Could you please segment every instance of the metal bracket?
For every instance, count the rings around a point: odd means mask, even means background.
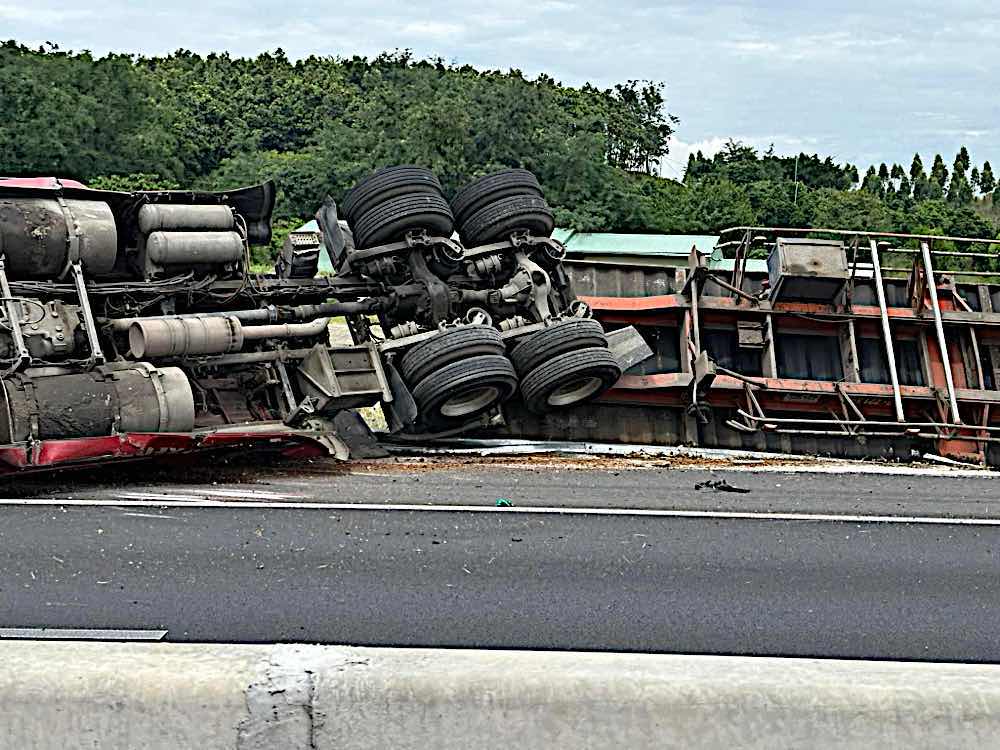
[[[315,415],[318,401],[315,397],[306,397],[298,404],[293,407],[283,422],[290,426],[298,426]]]
[[[353,269],[374,258],[403,252],[415,249],[419,247],[431,247],[437,245],[446,245],[455,252],[457,257],[462,257],[463,251],[460,245],[447,237],[431,235],[422,230],[408,232],[403,240],[360,250],[348,250],[348,263]]]
[[[97,333],[97,327],[90,303],[84,280],[81,261],[76,261],[71,264],[70,269],[84,318],[83,323],[86,332],[91,353],[88,359],[88,368],[101,364],[106,361]]]
[[[81,244],[82,240],[79,226],[74,215],[62,195],[56,195],[56,199],[64,218],[68,231],[66,245],[67,243],[67,264],[59,278],[62,279],[72,270],[72,266],[80,262],[81,256]]]
[[[5,259],[0,252],[0,292],[3,296],[3,304],[10,325],[12,338],[14,346],[16,362],[4,373],[6,375],[16,371],[30,362],[30,354],[25,343],[21,326],[19,304],[13,297],[5,267]]]
[[[279,359],[274,362],[275,367],[278,372],[285,398],[287,402],[288,412],[286,419],[296,412],[298,408],[288,375],[283,360]]]
[[[531,298],[536,310],[539,319],[543,321],[553,316],[549,302],[549,295],[551,291],[551,282],[548,273],[535,262],[530,260],[523,251],[517,251],[515,255],[518,266],[526,271],[531,281]]]

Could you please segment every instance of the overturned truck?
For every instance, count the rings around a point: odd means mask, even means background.
[[[623,368],[587,305],[575,297],[562,263],[565,249],[550,237],[554,222],[536,178],[525,170],[507,170],[478,179],[447,200],[436,177],[425,168],[402,166],[380,170],[354,187],[339,206],[330,198],[317,211],[320,244],[290,236],[271,273],[252,272],[250,246],[270,243],[274,183],[220,193],[185,191],[110,192],[49,178],[0,180],[0,471],[40,469],[201,449],[271,446],[291,455],[350,454],[344,436],[360,428],[348,410],[381,403],[391,432],[399,439],[420,440],[484,427],[502,421],[501,407],[512,399],[536,414],[573,407],[597,397],[617,382]],[[329,323],[342,315],[354,344],[331,346]],[[317,277],[319,252],[328,253],[336,273]]]

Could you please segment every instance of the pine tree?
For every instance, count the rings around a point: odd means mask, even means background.
[[[887,198],[894,202],[898,198],[909,198],[909,187],[908,182],[905,186],[907,192],[903,192],[905,176],[903,168],[898,164],[894,163],[888,173],[889,178],[887,183],[886,194]]]
[[[929,178],[929,187],[928,196],[932,199],[939,199],[944,197],[949,175],[940,153],[935,158]]]
[[[683,177],[684,182],[688,182],[695,178],[698,164],[694,153],[690,153],[685,171]]]
[[[963,145],[955,158],[954,167],[954,171],[962,172],[963,176],[965,172],[968,171],[971,162],[967,148]]]
[[[970,162],[969,155],[966,147],[962,146],[953,163],[953,169],[947,192],[948,202],[956,206],[963,206],[972,202],[974,198],[974,191],[966,175]]]
[[[962,170],[956,169],[952,174],[947,193],[947,198],[949,203],[955,206],[963,206],[972,202],[974,196],[973,191],[968,179]]]
[[[973,167],[970,177],[969,181],[974,195],[980,190],[981,181],[981,177],[979,169],[977,167]]]
[[[897,193],[898,197],[907,200],[911,197],[911,192],[912,188],[909,180],[904,173],[900,179],[899,186]]]
[[[915,154],[911,165],[909,175],[910,175],[911,193],[914,201],[920,202],[929,198],[931,192],[929,180],[925,171],[919,154]]]
[[[997,185],[991,166],[989,161],[986,161],[983,166],[980,176],[980,189],[984,195],[992,193]]]
[[[874,166],[870,166],[865,175],[862,185],[862,190],[878,195],[882,192],[881,187],[881,182],[876,169]]]

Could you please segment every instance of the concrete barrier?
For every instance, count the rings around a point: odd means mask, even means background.
[[[769,748],[978,748],[996,745],[1000,732],[1000,666],[698,656],[286,646],[220,646],[134,643],[0,642],[0,746],[14,748],[171,748],[309,749],[410,748],[445,750],[452,748]]]

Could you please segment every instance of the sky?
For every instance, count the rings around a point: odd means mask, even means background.
[[[531,76],[544,72],[571,86],[588,82],[605,87],[630,79],[664,81],[668,111],[681,119],[662,169],[665,176],[681,176],[689,152],[715,153],[729,137],[779,154],[814,153],[866,167],[884,161],[908,165],[918,151],[928,169],[935,153],[942,152],[949,167],[960,145],[967,145],[975,164],[987,159],[1000,164],[1000,57],[995,50],[1000,34],[1000,3],[977,0],[799,0],[764,0],[749,3],[546,0],[479,3],[462,0],[374,0],[352,3],[246,0],[226,2],[161,1],[0,0],[0,37],[34,46],[49,41],[64,49],[162,54],[181,48],[203,53],[220,50],[244,56],[281,47],[292,59],[310,55],[371,56],[394,48],[488,69],[516,68]]]

